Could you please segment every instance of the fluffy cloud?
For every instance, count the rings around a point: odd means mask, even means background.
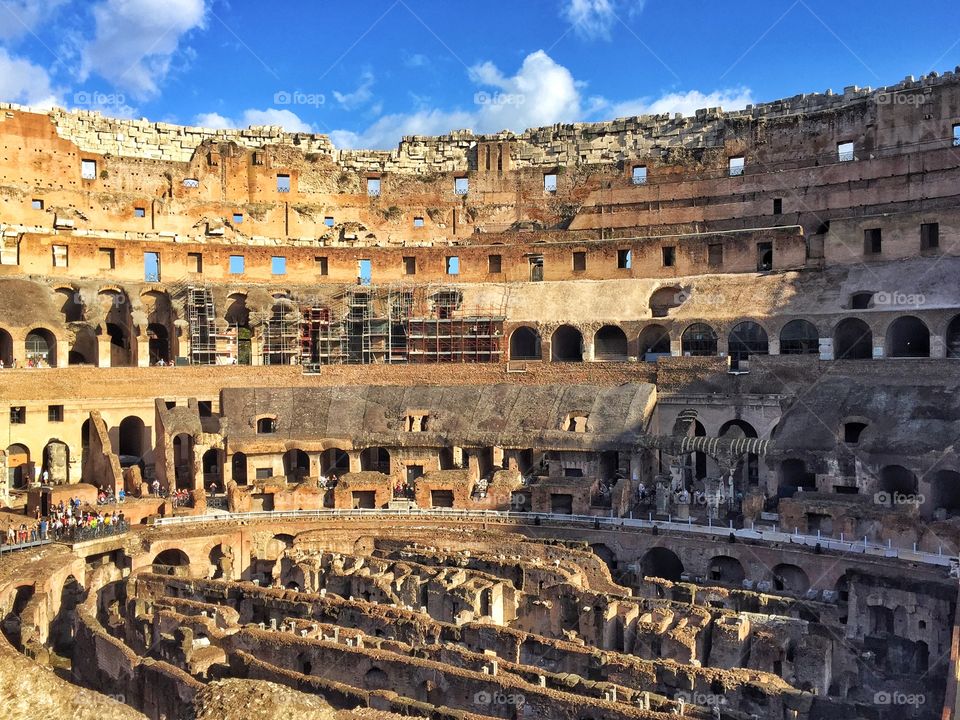
[[[81,61],[79,74],[82,82],[93,72],[136,97],[149,98],[158,94],[160,85],[170,70],[173,57],[180,47],[182,39],[192,30],[204,27],[206,16],[206,0],[103,0],[92,8],[95,27],[93,40],[80,48]]]
[[[0,40],[12,40],[32,32],[43,22],[50,18],[55,10],[65,4],[69,0],[3,0],[0,4]]]
[[[624,117],[649,114],[667,114],[680,113],[684,115],[692,115],[696,110],[709,107],[721,107],[725,110],[739,110],[754,102],[751,90],[747,88],[735,88],[715,91],[707,94],[697,90],[667,93],[655,99],[642,98],[610,104],[602,104],[596,108],[596,112],[612,117]]]
[[[46,109],[60,103],[57,92],[53,90],[49,75],[45,69],[26,60],[12,56],[4,49],[0,47],[0,99]]]
[[[374,83],[374,77],[373,73],[369,71],[365,71],[362,75],[360,84],[355,90],[349,93],[344,93],[334,90],[333,93],[334,97],[341,107],[347,110],[354,110],[367,104],[372,98],[372,93],[371,89]]]
[[[368,149],[395,147],[401,137],[407,135],[435,135],[446,134],[455,129],[471,128],[476,116],[468,112],[435,110],[422,110],[409,114],[397,114],[385,115],[365,130],[359,133],[347,130],[336,130],[331,133],[331,139],[335,146],[343,148],[361,148]]]
[[[570,23],[577,34],[586,39],[610,39],[613,26],[619,22],[623,16],[633,18],[642,11],[645,0],[565,0],[561,8],[561,15]]]
[[[285,109],[268,108],[263,110],[253,109],[246,109],[238,120],[234,120],[215,112],[203,113],[195,116],[194,123],[198,126],[214,129],[244,128],[253,125],[278,125],[290,132],[314,132],[313,128],[293,112]]]

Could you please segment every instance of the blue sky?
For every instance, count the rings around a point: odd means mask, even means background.
[[[954,2],[930,0],[921,6],[893,0],[747,0],[724,3],[697,0],[357,0],[353,2],[232,0],[0,0],[0,100],[35,105],[99,110],[108,115],[223,127],[278,123],[289,130],[329,133],[338,147],[391,148],[403,134],[437,134],[462,127],[484,132],[656,112],[691,112],[701,107],[720,105],[726,109],[831,88],[840,93],[845,85],[878,86],[960,65],[960,30]]]

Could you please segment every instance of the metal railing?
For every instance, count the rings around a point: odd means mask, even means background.
[[[937,566],[949,567],[957,558],[951,554],[922,552],[915,547],[911,549],[893,547],[891,543],[883,544],[870,542],[866,539],[835,538],[754,528],[734,528],[732,524],[726,525],[694,523],[692,519],[682,522],[635,518],[604,517],[530,512],[513,512],[489,510],[466,510],[447,508],[413,508],[401,510],[381,509],[340,509],[281,511],[262,511],[215,516],[210,515],[157,518],[154,525],[183,525],[229,519],[260,520],[298,520],[342,518],[368,519],[382,517],[413,517],[489,521],[510,521],[531,524],[570,526],[588,525],[598,529],[639,530],[659,530],[717,538],[733,536],[738,539],[762,543],[775,543],[797,545],[813,548],[819,545],[821,549],[874,557],[891,558]]]
[[[49,544],[54,541],[48,539],[43,539],[41,540],[29,541],[22,543],[8,544],[6,543],[0,544],[0,555],[5,553],[37,547]]]

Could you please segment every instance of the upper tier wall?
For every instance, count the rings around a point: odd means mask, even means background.
[[[69,112],[56,108],[49,113],[61,137],[75,143],[83,152],[179,162],[188,162],[199,145],[206,140],[231,141],[250,149],[271,145],[295,145],[303,152],[330,156],[347,170],[419,173],[470,171],[470,150],[479,142],[512,141],[511,162],[515,168],[602,163],[613,163],[658,148],[698,148],[722,146],[726,125],[731,121],[762,121],[790,116],[834,112],[870,98],[878,104],[888,104],[888,93],[960,84],[960,67],[939,77],[934,73],[917,81],[910,76],[898,84],[879,89],[847,87],[842,95],[824,93],[799,95],[726,113],[720,108],[699,109],[693,117],[648,115],[598,123],[576,123],[529,129],[518,135],[507,131],[492,135],[478,135],[467,129],[436,137],[406,136],[393,151],[336,150],[327,135],[285,132],[277,126],[261,126],[238,130],[218,130],[138,120],[112,119],[90,111]],[[18,106],[0,103],[0,110],[25,109]]]

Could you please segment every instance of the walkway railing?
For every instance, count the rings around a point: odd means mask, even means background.
[[[0,555],[10,552],[37,547],[49,544],[54,541],[47,539],[45,540],[28,541],[23,543],[7,544],[0,544]]]
[[[602,517],[530,512],[505,512],[489,510],[466,510],[443,508],[417,509],[405,510],[375,509],[341,509],[282,511],[265,511],[231,514],[230,519],[259,520],[298,520],[344,518],[364,519],[398,517],[412,517],[491,521],[511,521],[534,525],[589,526],[596,528],[650,530],[667,531],[716,538],[730,537],[757,542],[800,545],[851,554],[897,559],[929,565],[948,567],[957,560],[956,556],[895,547],[862,540],[829,538],[820,536],[753,528],[734,528],[730,526],[646,519]],[[161,518],[154,520],[154,525],[183,525],[223,520],[225,516],[202,515]]]

